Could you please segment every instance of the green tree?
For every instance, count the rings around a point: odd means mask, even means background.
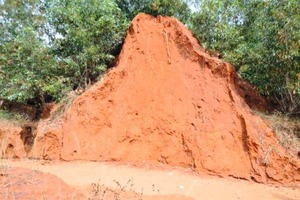
[[[116,0],[117,3],[119,7],[125,14],[128,19],[131,20],[139,13],[142,12],[155,16],[159,15],[168,16],[173,16],[177,18],[183,22],[188,22],[189,16],[190,18],[191,11],[188,4],[186,3],[189,1],[183,0],[139,0],[141,1],[133,0]]]
[[[279,109],[286,112],[298,112],[300,108],[300,14],[300,2],[296,0],[285,1],[277,0],[270,1],[244,0],[202,0],[197,12],[194,13],[190,24],[192,29],[197,37],[205,46],[213,51],[219,51],[223,53],[226,60],[234,64],[242,76],[254,84],[262,94],[271,98],[277,104]]]
[[[71,85],[75,88],[85,88],[97,79],[99,75],[106,71],[108,64],[112,62],[117,54],[123,39],[125,35],[125,31],[128,25],[128,21],[114,2],[110,0],[50,0],[46,2],[47,14],[49,21],[49,38],[51,38],[52,46],[55,55],[56,55],[65,71],[64,75],[71,80]]]
[[[0,41],[0,98],[12,102],[31,103],[38,106],[48,100],[58,98],[64,81],[57,73],[57,66],[54,58],[49,52],[50,49],[45,46],[42,40],[43,33],[42,29],[44,21],[44,17],[38,0],[24,1],[20,0],[8,1],[0,1],[0,28],[1,32]]]

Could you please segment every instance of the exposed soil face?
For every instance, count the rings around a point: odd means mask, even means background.
[[[8,120],[2,119],[0,119],[0,157],[3,158],[25,158],[31,150],[33,145],[34,145],[34,141],[36,134],[36,124],[34,123],[23,123],[22,125],[15,122],[12,122]]]
[[[21,126],[12,123],[7,120],[0,120],[0,157],[3,158],[22,158],[26,157],[26,152],[24,146],[24,144],[21,138],[22,128]]]
[[[235,84],[237,75],[233,67],[229,64],[207,54],[203,48],[184,25],[174,18],[166,17],[159,17],[155,18],[144,14],[139,14],[133,21],[129,29],[117,66],[110,71],[102,80],[78,97],[67,111],[60,122],[54,123],[47,121],[42,121],[38,127],[38,132],[31,156],[47,159],[107,161],[142,162],[152,162],[188,168],[198,172],[221,176],[228,176],[265,183],[276,183],[299,184],[300,178],[300,163],[297,157],[289,156],[279,144],[272,129],[258,116],[253,113],[241,95],[239,87]]]

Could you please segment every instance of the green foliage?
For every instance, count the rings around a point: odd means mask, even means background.
[[[239,28],[242,22],[243,17],[240,9],[237,5],[226,0],[212,1],[214,0],[203,0],[200,7],[198,7],[197,11],[192,15],[190,27],[194,32],[200,41],[209,49],[218,50],[223,52],[227,50],[233,49],[243,40],[243,36],[240,32]]]
[[[0,9],[1,22],[0,26],[3,31],[0,40],[1,45],[0,50],[0,99],[5,99],[13,102],[28,103],[30,102],[38,106],[44,102],[49,97],[59,97],[63,86],[64,79],[57,75],[57,67],[54,58],[50,53],[48,48],[44,46],[42,41],[38,35],[42,35],[41,29],[43,18],[42,14],[39,11],[39,6],[38,1],[32,1],[4,1],[1,5]]]
[[[6,110],[4,110],[0,108],[0,119],[4,119],[17,122],[19,124],[24,123],[22,122],[26,121],[26,117],[23,115],[19,113],[13,113]]]
[[[68,0],[64,1],[56,0],[49,0],[46,5],[49,19],[49,23],[52,30],[51,38],[55,55],[59,58],[60,63],[64,69],[64,75],[71,80],[71,85],[74,87],[82,87],[84,88],[92,83],[102,73],[106,71],[108,65],[115,57],[119,49],[127,27],[128,22],[121,11],[113,1],[109,0]]]
[[[1,33],[0,42],[0,98],[12,102],[28,103],[40,107],[43,103],[56,100],[60,100],[70,90],[80,87],[84,88],[94,82],[101,73],[105,72],[108,64],[114,59],[118,52],[123,39],[128,22],[121,11],[113,1],[107,0],[86,0],[82,1],[58,0],[51,0],[47,1],[39,0],[34,0],[26,1],[20,0],[12,1],[8,0],[0,2],[0,29]]]
[[[159,15],[168,16],[173,16],[184,22],[188,22],[189,16],[190,18],[191,11],[187,3],[187,1],[183,0],[142,0],[138,1],[134,0],[116,0],[117,3],[120,9],[125,13],[127,18],[131,21],[134,17],[134,16],[141,12],[142,12],[155,16]]]
[[[277,103],[282,111],[297,112],[300,108],[300,17],[299,12],[300,8],[300,4],[298,0],[284,1],[277,0],[269,1],[263,1],[251,0],[247,1],[235,0],[202,0],[200,9],[193,16],[191,23],[192,29],[197,37],[206,47],[223,53],[225,59],[235,65],[241,75],[255,85],[263,95],[270,97]]]

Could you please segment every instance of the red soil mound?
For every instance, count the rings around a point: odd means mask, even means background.
[[[5,199],[9,200],[11,199],[15,200],[20,199],[18,200],[47,199],[51,199],[55,200],[62,199],[86,199],[84,195],[68,185],[54,175],[44,173],[28,169],[22,168],[0,168],[0,199]]]
[[[63,124],[52,130],[48,129],[39,132],[36,139],[36,144],[33,153],[41,157],[69,160],[121,161],[131,162],[142,161],[160,162],[166,164],[191,168],[198,172],[203,172],[216,175],[236,177],[261,182],[300,182],[300,164],[296,158],[291,158],[279,144],[275,137],[273,130],[259,117],[254,114],[241,96],[238,88],[235,83],[237,75],[233,67],[229,64],[207,54],[203,48],[184,25],[174,18],[166,17],[159,17],[155,18],[144,14],[139,14],[133,21],[131,25],[116,67],[111,70],[103,79],[76,99],[65,114]]]

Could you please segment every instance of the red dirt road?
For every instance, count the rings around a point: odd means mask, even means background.
[[[300,200],[300,188],[294,188],[278,187],[250,182],[246,181],[227,178],[221,178],[204,175],[195,175],[191,172],[184,171],[181,169],[174,169],[164,167],[161,169],[138,168],[127,165],[118,165],[110,163],[90,162],[75,161],[71,162],[43,163],[36,161],[29,160],[25,161],[11,161],[3,160],[1,166],[12,167],[21,167],[39,170],[43,172],[54,174],[66,183],[74,188],[80,189],[88,196],[91,191],[91,183],[98,183],[106,187],[116,189],[120,189],[115,181],[119,182],[121,186],[125,186],[129,180],[133,179],[133,186],[126,189],[133,190],[139,193],[143,193],[143,199],[187,199],[234,200],[252,200],[256,199],[263,200]]]

